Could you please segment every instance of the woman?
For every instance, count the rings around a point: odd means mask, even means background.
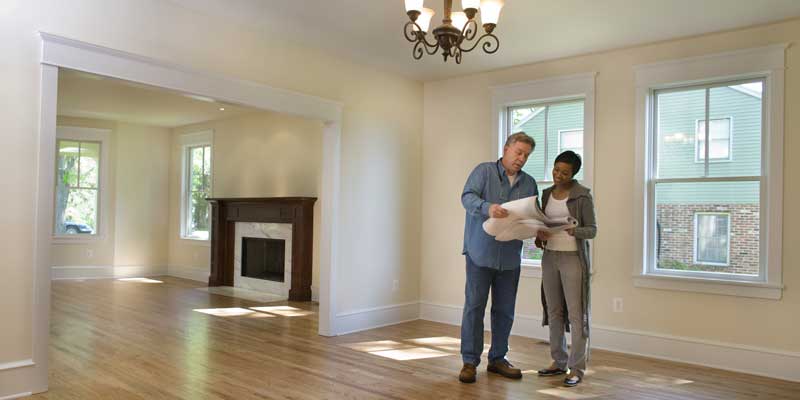
[[[543,325],[549,325],[552,365],[537,372],[541,376],[553,376],[568,373],[564,381],[564,386],[575,386],[582,381],[586,368],[589,332],[589,282],[591,270],[588,240],[595,237],[597,229],[593,201],[589,189],[579,184],[574,178],[581,168],[581,157],[571,151],[565,151],[556,158],[552,172],[554,185],[542,192],[542,208],[548,217],[555,218],[571,216],[579,222],[575,228],[550,234],[541,231],[537,236],[536,245],[545,250],[542,262],[542,300],[544,311]],[[572,345],[568,354],[565,332],[571,332]]]

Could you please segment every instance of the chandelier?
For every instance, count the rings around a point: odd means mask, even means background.
[[[493,33],[498,21],[500,12],[504,4],[504,0],[462,0],[462,11],[452,12],[452,0],[444,0],[444,17],[441,24],[432,31],[434,42],[430,42],[427,35],[434,12],[431,8],[423,8],[424,0],[405,0],[406,11],[410,21],[405,24],[404,29],[405,38],[410,42],[415,43],[412,52],[414,59],[420,60],[425,53],[433,55],[440,49],[445,62],[450,58],[454,58],[457,64],[461,63],[462,53],[472,51],[482,43],[481,48],[488,54],[495,53],[499,48],[499,40]],[[478,24],[475,17],[480,7],[482,26],[485,33],[475,40],[478,30]]]

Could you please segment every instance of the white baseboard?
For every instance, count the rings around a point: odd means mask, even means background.
[[[24,360],[20,360],[12,362],[0,363],[0,371],[8,370],[13,369],[34,366],[35,364],[32,359],[26,359]]]
[[[0,397],[0,400],[9,400],[22,398],[32,396],[32,392],[22,392],[24,393],[19,393]]]
[[[419,302],[409,302],[400,304],[378,307],[347,312],[337,314],[335,323],[337,335],[341,335],[372,329],[411,321],[419,319]]]
[[[179,266],[169,266],[168,268],[167,275],[180,278],[201,282],[208,284],[210,271],[208,267],[201,267]]]
[[[167,268],[159,266],[53,266],[51,269],[51,280],[102,279],[140,277],[147,277],[167,274]]]
[[[800,382],[800,353],[789,352],[728,343],[708,341],[692,338],[667,335],[652,332],[629,330],[594,324],[592,328],[591,344],[592,348],[698,365],[720,369]],[[463,307],[422,302],[420,306],[420,319],[460,326]],[[516,315],[512,334],[544,340],[548,340],[548,329],[541,326],[541,316]],[[487,329],[491,326],[488,322],[484,324]]]

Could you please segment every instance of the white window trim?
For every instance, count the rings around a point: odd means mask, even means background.
[[[583,132],[583,129],[576,128],[572,129],[558,130],[558,147],[559,151],[558,152],[559,154],[564,151],[564,147],[562,145],[562,134],[566,133],[579,132]]]
[[[203,239],[186,235],[188,186],[188,169],[187,148],[205,145],[211,146],[211,166],[212,170],[211,174],[210,191],[213,194],[213,187],[214,175],[213,171],[214,165],[214,161],[213,130],[205,130],[181,135],[179,140],[181,152],[181,186],[180,201],[179,238],[187,243],[198,244],[206,246],[210,245],[210,231],[208,239]]]
[[[635,260],[633,274],[634,286],[640,287],[772,299],[781,299],[783,289],[782,270],[783,145],[784,131],[784,76],[786,43],[768,46],[638,66],[634,67],[636,75],[636,152],[634,184],[634,219],[636,228],[634,236]],[[763,238],[760,254],[761,262],[765,267],[765,279],[760,281],[736,281],[719,279],[715,276],[678,276],[648,272],[647,248],[651,229],[647,225],[648,186],[646,180],[653,168],[648,151],[651,147],[652,93],[655,89],[677,87],[712,81],[762,78],[765,82],[764,92],[767,96],[762,116],[763,120],[761,199],[761,225],[767,228],[761,231]]]
[[[92,128],[69,126],[58,126],[56,130],[56,140],[63,140],[90,141],[100,143],[99,189],[98,190],[97,231],[96,235],[57,235],[51,226],[52,244],[82,244],[93,243],[105,240],[108,235],[110,200],[110,162],[109,158],[111,129]],[[55,195],[52,203],[55,208]],[[53,148],[53,152],[58,150]]]
[[[486,156],[490,158],[501,155],[509,122],[506,114],[509,107],[533,103],[550,103],[571,100],[584,100],[584,146],[583,167],[584,177],[581,182],[594,188],[594,168],[595,84],[596,71],[582,74],[555,77],[538,80],[503,85],[491,86],[492,96],[492,127],[489,140],[491,153]],[[541,262],[522,262],[521,277],[541,278]],[[544,188],[541,184],[546,182],[538,182],[540,195]],[[596,261],[595,253],[592,249],[593,257]]]
[[[697,265],[722,266],[730,266],[730,254],[731,244],[730,240],[731,236],[731,213],[727,212],[695,212],[693,218],[694,229],[693,234],[693,263]],[[728,219],[727,226],[727,244],[726,261],[723,263],[700,261],[698,259],[699,246],[698,243],[698,221],[700,216],[704,215],[724,216]]]
[[[733,117],[727,116],[729,117],[714,118],[709,120],[711,121],[729,119],[728,141],[728,158],[710,158],[708,163],[724,163],[733,161],[733,133],[734,129],[733,124]],[[702,164],[705,160],[700,158],[700,156],[698,149],[698,145],[700,141],[699,136],[699,124],[705,120],[700,119],[695,119],[695,139],[694,143],[695,163]],[[709,138],[710,140],[710,133]]]

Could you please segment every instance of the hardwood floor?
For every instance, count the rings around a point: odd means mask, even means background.
[[[520,382],[486,374],[485,361],[479,368],[478,383],[467,385],[456,381],[461,362],[458,353],[459,328],[422,320],[334,338],[317,336],[317,308],[311,303],[275,303],[266,305],[196,290],[201,283],[163,276],[160,283],[116,280],[62,281],[53,282],[50,364],[50,391],[33,397],[39,399],[485,399],[800,399],[800,384],[760,377],[595,350],[586,380],[578,388],[561,388],[561,378],[537,378],[535,370],[549,364],[548,345],[536,340],[512,336],[509,358],[526,373]]]

